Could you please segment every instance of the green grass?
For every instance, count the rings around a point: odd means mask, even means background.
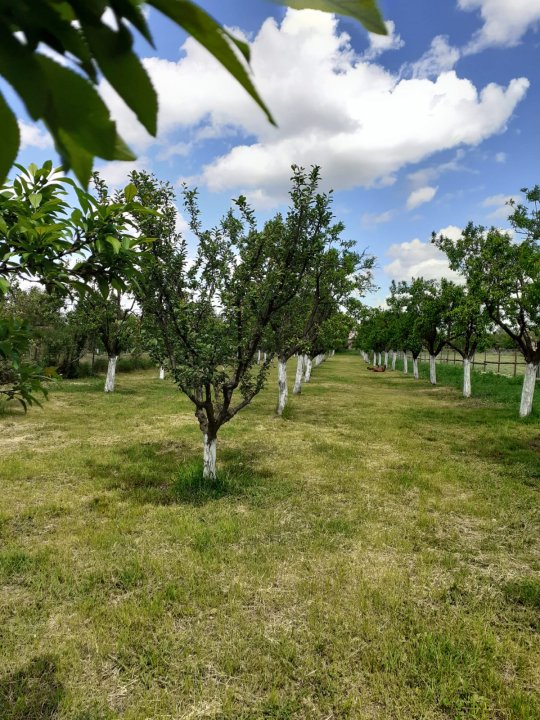
[[[273,415],[277,392],[272,385],[221,431],[218,441],[219,480],[209,486],[201,482],[201,437],[190,405],[168,381],[160,383],[155,370],[118,376],[118,392],[107,396],[94,378],[55,385],[43,411],[8,410],[0,418],[0,440],[3,498],[0,514],[0,719],[5,720],[63,720],[314,719],[536,720],[540,717],[539,548],[540,434],[538,416],[519,422],[515,403],[476,397],[466,402],[455,388],[429,385],[398,372],[375,375],[353,354],[338,355],[313,371],[313,379],[292,402],[284,420]]]
[[[471,370],[472,395],[478,400],[483,400],[493,403],[503,403],[511,405],[517,414],[519,408],[524,376],[510,377],[496,374],[492,372],[483,372],[479,370]],[[463,385],[463,369],[461,365],[450,365],[442,363],[437,363],[437,383],[454,388],[461,392]],[[539,390],[535,394],[535,402],[533,408],[533,413],[536,418],[540,418],[540,381],[537,382]],[[429,363],[419,362],[419,369],[420,379],[429,380]],[[396,367],[401,369],[401,364],[398,360]]]

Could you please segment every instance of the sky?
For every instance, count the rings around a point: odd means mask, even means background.
[[[152,9],[148,17],[157,48],[138,38],[136,47],[158,91],[160,103],[157,138],[150,137],[106,82],[101,81],[100,90],[119,126],[120,133],[139,157],[134,163],[96,163],[104,178],[113,186],[123,186],[131,169],[148,169],[179,188],[183,181],[199,188],[202,212],[209,226],[215,224],[238,194],[245,194],[262,221],[286,206],[291,164],[321,166],[323,190],[334,189],[334,212],[346,225],[345,237],[377,257],[375,280],[379,288],[369,299],[370,305],[383,303],[391,279],[452,277],[443,255],[429,243],[433,231],[456,237],[468,221],[507,229],[508,198],[520,198],[520,189],[540,183],[540,0],[379,0],[389,33],[387,37],[370,35],[354,21],[315,11],[294,11],[264,0],[208,0],[199,2],[211,15],[251,43],[253,80],[278,124],[271,126],[258,106],[203,48]],[[56,154],[45,129],[30,122],[18,104],[23,143],[17,162],[38,164]]]

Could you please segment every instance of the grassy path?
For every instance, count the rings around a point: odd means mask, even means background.
[[[200,435],[190,406],[168,382],[159,382],[153,373],[119,376],[119,393],[105,397],[100,379],[65,383],[41,412],[0,414],[0,471],[3,491],[0,513],[0,719],[54,720],[329,719],[447,720],[461,718],[536,720],[540,717],[540,427],[538,420],[518,421],[513,406],[461,400],[455,389],[433,388],[396,373],[372,375],[356,355],[336,356],[319,368],[283,420],[274,418],[275,388],[271,385],[219,435],[217,458],[225,479],[211,491],[198,486],[188,469],[200,455]]]

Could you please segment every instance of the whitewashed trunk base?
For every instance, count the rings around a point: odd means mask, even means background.
[[[418,380],[419,378],[418,362],[418,358],[413,358],[413,377]]]
[[[208,440],[208,434],[204,434],[203,464],[203,479],[216,480],[216,461],[217,439]]]
[[[405,351],[403,354],[403,372],[404,374],[408,374],[408,359],[407,354]]]
[[[288,395],[286,363],[285,361],[278,360],[278,399],[277,414],[281,416],[287,403]]]
[[[117,360],[117,356],[110,356],[108,360],[108,368],[107,373],[104,390],[106,392],[113,392],[115,387],[115,377]]]
[[[520,417],[526,417],[530,415],[532,411],[532,409],[538,364],[531,363],[527,363],[523,382],[520,409],[519,413]]]
[[[293,394],[301,394],[302,379],[303,375],[304,357],[302,354],[298,354],[297,359],[295,382],[293,390]]]
[[[434,355],[430,355],[429,361],[430,375],[430,380],[431,384],[435,385],[436,383],[436,359]]]
[[[392,353],[392,370],[394,370],[395,372],[396,366],[397,353],[394,350]]]
[[[305,367],[304,382],[310,382],[312,368],[313,362],[312,364],[312,359],[308,356],[306,354],[305,361]]]
[[[261,361],[261,352],[262,351],[258,350],[257,355],[257,364],[259,365]]]
[[[472,390],[471,385],[471,360],[468,358],[463,358],[463,396],[467,398],[471,397]]]
[[[160,380],[164,380],[165,376],[165,370],[163,366],[161,366],[159,372],[159,378]]]
[[[389,353],[386,351],[385,350],[384,357],[384,364],[387,368],[388,367],[389,361]]]

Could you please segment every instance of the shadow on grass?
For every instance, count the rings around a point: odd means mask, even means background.
[[[65,691],[59,680],[55,660],[50,656],[45,655],[35,658],[25,666],[17,671],[4,676],[0,678],[0,719],[5,720],[48,720],[56,717],[58,708]]]
[[[257,467],[257,456],[253,452],[224,448],[218,454],[218,477],[213,481],[204,479],[202,460],[192,452],[192,443],[168,442],[147,442],[119,449],[107,463],[101,463],[91,460],[89,464],[93,475],[106,481],[108,489],[119,490],[127,499],[140,504],[168,505],[178,503],[200,505],[227,497],[245,497],[259,494],[271,474]],[[97,512],[107,512],[109,505],[95,501],[90,504],[91,509]]]

